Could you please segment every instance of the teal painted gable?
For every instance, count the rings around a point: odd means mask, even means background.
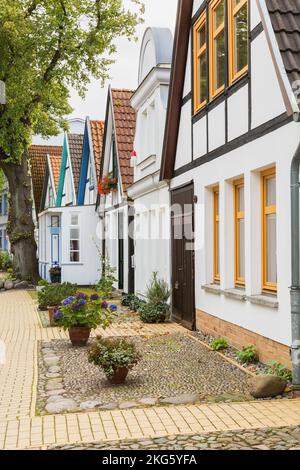
[[[59,184],[58,187],[56,203],[56,207],[61,207],[62,201],[63,192],[65,177],[67,163],[68,157],[67,135],[65,133],[63,148],[61,165],[60,170]]]

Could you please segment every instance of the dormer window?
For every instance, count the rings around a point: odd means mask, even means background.
[[[228,85],[229,87],[248,72],[248,0],[211,0],[207,7],[194,24],[193,29],[194,89],[194,113],[196,113],[224,91]],[[209,62],[209,70],[206,64]]]

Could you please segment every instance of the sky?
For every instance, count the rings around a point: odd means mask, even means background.
[[[137,43],[123,38],[116,39],[117,51],[114,57],[115,62],[110,69],[110,78],[102,88],[100,82],[92,79],[87,93],[85,99],[82,100],[74,90],[71,90],[71,97],[70,101],[73,111],[69,118],[79,118],[84,119],[88,116],[92,119],[101,120],[105,119],[107,92],[109,84],[113,87],[118,88],[135,89],[137,85],[139,58],[141,43],[145,30],[148,26],[161,27],[169,27],[174,34],[177,6],[177,0],[144,0],[145,9],[144,22],[137,27],[136,35],[138,39]],[[55,145],[62,145],[62,136],[60,135],[45,142],[38,136],[34,137],[33,144],[40,144],[45,143]],[[125,6],[131,8],[131,0],[123,0]]]

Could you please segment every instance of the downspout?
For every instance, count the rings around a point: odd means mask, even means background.
[[[300,142],[292,160],[291,169],[291,231],[292,271],[291,302],[292,343],[291,350],[291,354],[293,373],[293,389],[296,391],[300,391],[300,213],[299,215],[300,205],[299,199],[300,193],[300,183],[299,179],[300,175]]]

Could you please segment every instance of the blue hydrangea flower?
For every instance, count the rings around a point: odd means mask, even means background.
[[[61,310],[56,310],[54,313],[54,320],[56,321],[60,320],[63,316],[63,314]]]
[[[76,294],[76,298],[77,300],[82,299],[86,300],[87,299],[87,295],[84,293],[80,292]]]
[[[73,311],[77,311],[80,309],[81,305],[78,303],[74,303],[76,304],[72,304],[72,309]]]
[[[108,308],[108,303],[105,301],[102,302],[102,307],[104,308]]]
[[[69,305],[73,302],[72,301],[70,298],[66,298],[63,302],[63,304],[64,306]]]
[[[78,304],[81,306],[85,305],[86,304],[86,300],[82,298],[81,298],[78,300]]]
[[[90,298],[92,301],[100,300],[98,299],[100,298],[98,294],[94,293],[96,294],[92,294]]]
[[[118,305],[112,304],[109,306],[110,310],[117,310],[118,307],[116,306]]]

